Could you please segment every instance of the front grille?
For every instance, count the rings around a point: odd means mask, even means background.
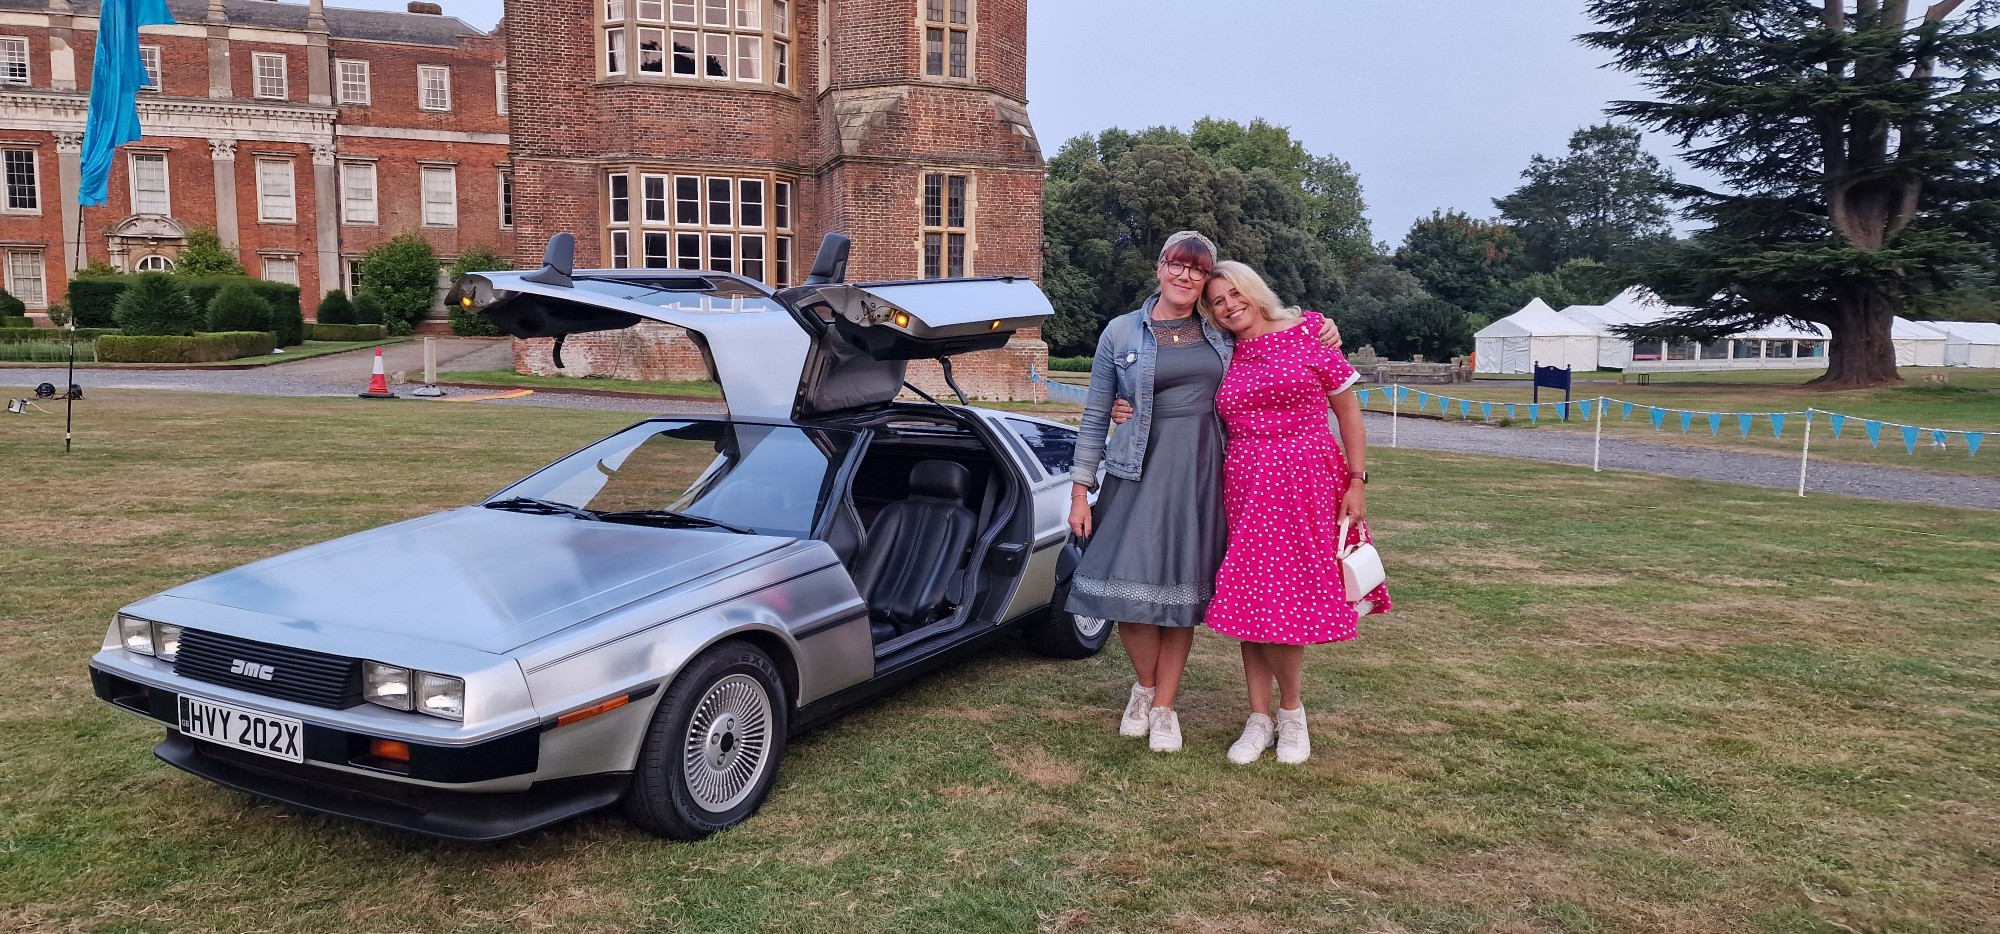
[[[189,678],[312,705],[340,709],[361,704],[361,660],[239,638],[210,632],[188,629],[183,631],[175,666],[176,673]],[[249,668],[268,665],[269,680],[250,674],[232,672],[232,668]]]

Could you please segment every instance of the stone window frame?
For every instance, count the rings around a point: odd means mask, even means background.
[[[375,161],[344,158],[338,161],[338,182],[341,205],[341,225],[346,226],[377,226],[380,222],[379,197],[379,172]],[[360,202],[352,196],[354,186],[349,183],[349,169],[366,169],[368,174],[367,219],[358,219],[350,210]]]
[[[268,224],[289,225],[297,223],[297,185],[296,170],[293,159],[287,157],[259,156],[254,161],[254,178],[257,201],[257,218],[259,223]],[[267,190],[267,178],[266,170],[282,167],[284,188],[282,193]],[[271,210],[282,205],[282,212]],[[276,175],[268,177],[272,181],[278,180]]]
[[[10,35],[0,35],[0,68],[4,68],[5,72],[14,72],[18,69],[18,73],[0,73],[0,85],[17,85],[24,86],[32,84],[32,56],[30,39],[26,36]]]
[[[174,259],[163,254],[157,253],[149,253],[134,260],[132,264],[132,272],[137,273],[154,272],[171,273],[177,265]]]
[[[915,0],[914,16],[919,57],[918,75],[922,80],[949,82],[976,82],[978,78],[978,0]],[[964,48],[963,75],[952,74],[954,38],[962,37]],[[939,33],[938,72],[931,72],[931,35],[934,30]],[[932,19],[933,7],[939,12],[940,18]],[[962,23],[957,17],[963,11]]]
[[[917,174],[917,203],[919,227],[916,243],[918,278],[925,279],[975,277],[977,184],[977,174],[966,168],[926,167]],[[952,203],[952,182],[955,178],[962,183],[957,199],[959,207],[958,222],[953,224]],[[933,216],[931,205],[931,181],[938,178],[937,212]],[[937,275],[932,275],[932,237],[937,238]],[[958,245],[957,271],[953,272],[951,246]]]
[[[171,169],[167,149],[134,149],[127,147],[128,189],[133,214],[149,214],[172,215],[171,180]],[[159,202],[163,210],[155,211],[143,210],[140,203],[139,166],[142,161],[149,161],[158,159],[160,170]]]
[[[259,251],[261,266],[258,279],[292,285],[300,285],[300,254],[293,251]],[[290,279],[272,278],[273,262],[290,264]]]
[[[37,216],[43,213],[44,198],[42,194],[38,151],[35,147],[9,146],[0,150],[0,172],[4,172],[4,178],[0,178],[0,186],[4,186],[4,191],[0,191],[0,213],[19,216]],[[16,189],[16,166],[21,163],[20,156],[25,156],[26,172],[26,193],[33,206],[22,207],[14,205]]]
[[[289,100],[288,56],[279,52],[252,52],[253,98],[263,100]],[[276,62],[275,72],[267,73],[266,66]],[[267,86],[267,81],[273,82],[275,86]]]
[[[38,249],[9,249],[5,251],[5,286],[7,291],[28,307],[47,308],[48,290],[47,251]],[[31,266],[35,275],[27,276],[21,274]]]
[[[599,77],[676,83],[792,90],[796,63],[791,60],[797,4],[792,0],[596,0]],[[706,62],[717,57],[723,59],[722,74],[712,74]],[[755,70],[755,77],[745,77],[747,63]],[[783,70],[785,81],[777,81],[779,70]]]
[[[452,111],[451,67],[447,65],[437,64],[419,64],[417,68],[417,104],[419,111],[447,113]],[[437,101],[433,102],[432,93],[433,87],[429,82],[434,78],[441,78],[435,88],[441,92]]]
[[[494,69],[495,91],[495,106],[497,115],[508,116],[510,112],[508,67],[503,63]]]
[[[425,228],[458,228],[458,191],[456,183],[456,165],[452,163],[436,163],[420,161],[420,220]],[[432,220],[431,179],[440,177],[447,179],[450,187],[450,219],[446,221],[436,221]]]
[[[336,59],[334,66],[337,104],[341,106],[372,106],[372,65],[369,60],[357,59]],[[348,72],[350,65],[358,69],[358,81],[351,81]],[[358,93],[350,95],[350,89],[358,87]]]
[[[611,268],[667,268],[736,273],[776,287],[791,285],[793,243],[795,239],[797,178],[775,170],[747,168],[719,172],[716,167],[628,164],[606,168],[600,193],[603,257]],[[753,209],[761,224],[745,226],[745,191],[754,191]],[[781,189],[786,193],[785,226],[781,226],[776,197]],[[694,200],[683,197],[688,183],[693,184]],[[726,200],[715,197],[725,183],[729,192]],[[693,206],[692,221],[684,209]]]
[[[138,47],[144,64],[148,82],[140,87],[140,92],[161,93],[163,78],[162,54],[160,46],[143,44]]]

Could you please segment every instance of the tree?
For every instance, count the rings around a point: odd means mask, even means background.
[[[252,288],[248,283],[239,281],[226,284],[216,291],[207,308],[207,329],[212,332],[235,331],[274,331],[273,309]]]
[[[1375,251],[1358,178],[1348,163],[1332,156],[1313,156],[1301,143],[1293,139],[1288,128],[1254,118],[1248,125],[1206,116],[1196,122],[1188,135],[1189,144],[1221,165],[1232,167],[1247,174],[1265,168],[1302,195],[1302,227],[1330,250],[1339,268],[1352,268]]]
[[[1414,275],[1428,294],[1457,306],[1462,312],[1491,320],[1518,309],[1509,306],[1511,283],[1526,273],[1520,238],[1506,224],[1475,220],[1463,212],[1438,212],[1415,223],[1393,258],[1396,266]]]
[[[355,324],[372,324],[381,325],[385,323],[386,315],[382,305],[376,298],[371,295],[364,293],[356,296],[352,303]]]
[[[1601,305],[1618,295],[1626,281],[1609,266],[1587,259],[1577,259],[1565,263],[1552,272],[1532,274],[1509,285],[1502,293],[1506,296],[1504,306],[1517,310],[1539,296],[1557,310],[1573,305]]]
[[[449,277],[454,280],[469,273],[485,271],[512,269],[511,263],[489,248],[482,246],[474,246],[464,250],[448,271]],[[498,336],[502,334],[499,328],[482,316],[461,307],[453,306],[448,308],[453,333],[466,336]]]
[[[243,276],[247,274],[233,251],[223,245],[216,231],[208,227],[196,227],[186,231],[185,242],[176,259],[172,274],[186,278],[225,275]]]
[[[1640,132],[1610,123],[1579,129],[1570,138],[1568,156],[1553,158],[1536,154],[1522,174],[1526,184],[1493,203],[1524,242],[1529,266],[1538,272],[1550,272],[1569,260],[1585,259],[1608,264],[1616,253],[1643,242],[1656,242],[1670,236],[1668,195],[1675,181],[1658,159],[1642,150]]]
[[[71,278],[104,278],[115,277],[123,275],[117,268],[101,260],[94,260],[74,272]]]
[[[201,330],[205,322],[203,311],[195,306],[172,275],[164,273],[145,273],[134,276],[117,301],[114,312],[116,323],[126,336],[164,335],[168,336],[191,335]]]
[[[390,334],[408,334],[432,311],[440,267],[430,243],[419,234],[405,233],[368,250],[360,262],[361,280],[358,297],[369,299],[381,309],[381,322]]]
[[[22,317],[26,315],[26,306],[24,302],[4,289],[0,289],[0,318],[17,317]]]
[[[1898,382],[1890,331],[1892,317],[1921,296],[1955,287],[1971,269],[1994,270],[1999,232],[2000,107],[1993,90],[2000,75],[2000,11],[1992,1],[1941,0],[1913,13],[1908,0],[1763,0],[1592,0],[1586,9],[1603,28],[1581,40],[1613,53],[1616,67],[1642,75],[1655,100],[1617,102],[1610,112],[1678,137],[1688,163],[1723,180],[1718,188],[1680,187],[1693,215],[1710,226],[1645,265],[1644,278],[1663,298],[1692,308],[1655,330],[1700,340],[1786,318],[1824,324],[1831,333],[1827,372],[1812,383],[1833,389]]]
[[[1386,262],[1376,262],[1362,268],[1347,285],[1347,292],[1333,312],[1347,346],[1372,345],[1378,354],[1389,359],[1406,359],[1419,353],[1430,359],[1441,360],[1467,351],[1472,343],[1472,327],[1465,314],[1455,306],[1429,295],[1413,275]]]
[[[357,324],[354,308],[344,291],[336,289],[326,292],[315,311],[315,322],[322,324]]]

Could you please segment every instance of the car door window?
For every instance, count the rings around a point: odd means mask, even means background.
[[[1033,454],[1045,473],[1051,477],[1067,476],[1073,466],[1076,430],[1017,419],[1007,419],[1007,427]]]

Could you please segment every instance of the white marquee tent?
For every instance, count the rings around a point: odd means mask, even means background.
[[[1891,334],[1895,352],[1897,366],[1945,366],[1948,339],[1945,333],[1927,324],[1896,317],[1892,323]]]
[[[1947,338],[1945,365],[1991,368],[2000,368],[2000,323],[1938,321],[1925,323],[1928,327],[1943,332]]]
[[[1599,358],[1599,331],[1562,316],[1538,297],[1518,312],[1495,321],[1475,334],[1476,372],[1486,374],[1529,374],[1535,365],[1573,368],[1578,372],[1596,370]]]

